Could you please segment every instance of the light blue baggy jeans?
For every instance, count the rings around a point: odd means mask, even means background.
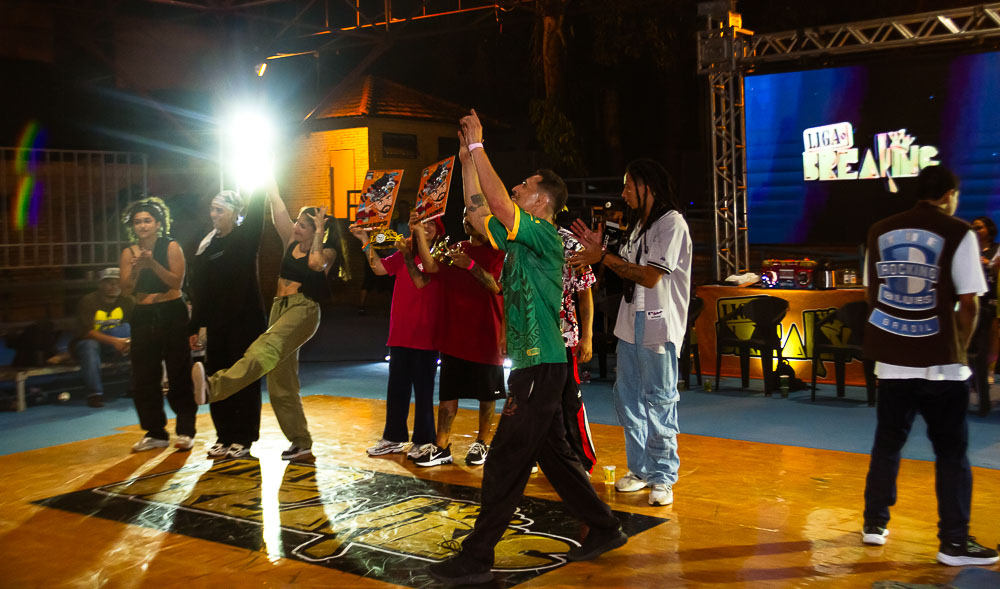
[[[645,325],[645,312],[637,312],[635,320],[635,345],[619,340],[617,348],[617,374],[613,394],[619,423],[623,426],[626,445],[627,464],[630,471],[650,484],[674,484],[678,478],[679,461],[676,436],[679,432],[677,413],[679,394],[677,387],[678,361],[675,346],[669,342],[665,343],[666,354],[659,354],[642,344]]]

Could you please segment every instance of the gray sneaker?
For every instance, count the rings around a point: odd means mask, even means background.
[[[134,452],[141,452],[159,448],[164,448],[169,446],[169,440],[166,440],[145,436],[138,442],[132,446],[131,451]]]
[[[655,506],[665,506],[673,503],[673,498],[672,487],[667,484],[654,484],[650,486],[650,493],[648,501],[649,504]]]
[[[628,471],[625,476],[617,480],[614,487],[621,492],[634,492],[644,488],[648,485],[644,480],[630,471]]]

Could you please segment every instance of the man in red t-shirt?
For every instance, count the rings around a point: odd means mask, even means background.
[[[470,239],[459,243],[461,250],[450,253],[451,265],[432,258],[425,230],[414,230],[416,247],[425,271],[436,276],[440,284],[441,303],[439,313],[437,348],[441,355],[437,436],[435,448],[414,462],[419,466],[427,467],[454,462],[449,441],[451,428],[461,397],[479,400],[479,431],[476,442],[468,450],[465,461],[469,465],[480,465],[485,462],[489,448],[486,442],[492,429],[496,400],[506,398],[501,351],[502,325],[502,301],[499,284],[505,253],[491,248],[485,236],[475,230],[466,217],[463,225]]]

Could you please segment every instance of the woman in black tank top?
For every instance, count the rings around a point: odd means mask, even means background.
[[[179,245],[169,237],[170,221],[169,209],[160,198],[150,197],[130,204],[122,217],[132,244],[121,253],[120,271],[123,294],[135,296],[136,303],[131,320],[132,345],[131,352],[133,400],[142,426],[147,434],[132,447],[133,453],[169,446],[169,435],[166,430],[167,421],[163,406],[162,367],[165,363],[169,385],[166,399],[177,416],[175,448],[189,451],[193,445],[197,407],[192,400],[189,380],[190,360],[187,338],[188,309],[180,290],[185,274],[185,258]]]
[[[293,223],[279,194],[276,183],[272,180],[267,190],[275,227],[282,240],[285,252],[281,264],[276,295],[270,313],[268,330],[257,338],[234,365],[208,375],[203,364],[196,361],[191,372],[194,388],[194,399],[198,404],[213,403],[229,398],[254,381],[266,375],[270,402],[283,433],[292,444],[281,456],[285,460],[312,458],[312,442],[299,394],[298,367],[298,350],[317,330],[320,319],[319,300],[325,298],[327,289],[326,274],[337,258],[331,235],[331,220],[326,217],[326,207],[305,207]]]

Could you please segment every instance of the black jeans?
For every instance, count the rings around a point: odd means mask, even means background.
[[[237,443],[247,447],[259,439],[260,422],[262,401],[261,380],[257,379],[232,396],[210,404],[210,411],[217,433],[218,442],[227,445]],[[207,325],[206,368],[207,374],[212,374],[220,370],[228,368],[238,361],[249,347],[265,329],[264,313],[260,311],[237,318],[231,324]]]
[[[927,425],[927,432],[935,453],[935,486],[938,509],[938,537],[943,542],[963,542],[968,534],[972,488],[972,474],[967,456],[968,430],[966,417],[969,399],[969,391],[964,381],[932,381],[921,379],[880,379],[877,410],[878,422],[866,482],[864,519],[866,523],[884,526],[889,522],[889,508],[895,504],[897,496],[896,482],[900,461],[900,452],[906,441],[916,414],[921,413]]]
[[[618,526],[619,522],[606,504],[598,496],[588,476],[567,440],[562,413],[562,392],[567,376],[567,364],[559,363],[538,365],[512,371],[508,383],[508,395],[484,469],[481,496],[481,508],[473,530],[462,542],[462,557],[489,566],[494,565],[494,548],[508,527],[523,493],[536,460],[549,481],[572,514],[592,529],[610,529]]]
[[[131,319],[132,333],[131,355],[133,399],[140,422],[141,427],[147,431],[147,436],[160,439],[170,439],[166,429],[167,418],[163,408],[162,373],[165,362],[169,384],[168,403],[176,415],[176,434],[194,437],[195,433],[195,418],[197,409],[192,390],[190,350],[188,339],[188,309],[182,299],[167,302],[135,306]]]
[[[411,395],[411,389],[415,402],[414,427],[412,441],[416,446],[436,442],[436,432],[434,418],[434,381],[437,365],[438,352],[430,350],[421,350],[403,347],[391,347],[387,391],[386,418],[383,439],[395,442],[405,442],[410,440],[407,424]]]

